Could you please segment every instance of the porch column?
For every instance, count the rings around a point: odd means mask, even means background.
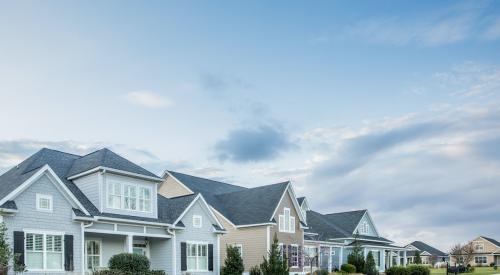
[[[329,246],[328,264],[328,272],[331,272],[332,266],[332,258],[331,256],[332,252],[331,254],[332,250],[332,246]]]
[[[125,244],[126,248],[125,246],[125,251],[128,253],[133,253],[133,235],[127,235]]]
[[[380,254],[381,254],[380,258],[380,262],[379,271],[385,271],[385,265],[386,251],[384,250],[382,250]]]
[[[408,251],[404,250],[403,255],[404,259],[403,260],[403,265],[406,266],[407,264],[407,252]]]
[[[365,261],[367,257],[367,248],[365,247],[363,251],[364,257]]]
[[[397,251],[397,265],[401,265],[401,251]]]
[[[393,260],[392,253],[393,255],[393,250],[389,250],[389,254],[388,258],[389,262],[389,267],[392,267],[393,265]]]
[[[339,260],[339,269],[343,263],[343,247],[344,246],[340,247]]]

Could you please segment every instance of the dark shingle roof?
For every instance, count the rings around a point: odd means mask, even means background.
[[[496,239],[488,238],[490,237],[480,236],[483,238],[489,241],[499,247],[500,247],[500,241],[499,243]]]
[[[289,183],[289,182],[268,185],[252,188],[247,188],[226,183],[193,176],[172,171],[167,171],[194,192],[202,194],[207,202],[219,212],[236,225],[240,225],[257,224],[270,222],[271,217]]]
[[[304,202],[305,197],[300,197],[298,198],[297,199],[297,200],[300,206],[301,204],[302,206],[303,200]]]
[[[425,251],[426,251],[432,255],[437,256],[444,256],[447,254],[443,252],[423,242],[419,241],[415,241],[410,244],[422,252]]]
[[[17,206],[15,202],[13,201],[6,201],[2,206],[1,204],[0,208],[4,209],[17,210]]]
[[[404,248],[402,247],[389,244],[381,244],[380,242],[368,241],[361,241],[357,240],[359,241],[354,241],[349,244],[349,246],[355,245],[356,243],[360,245],[361,246],[379,246],[395,248]]]
[[[365,208],[364,210],[360,210],[352,211],[327,214],[324,215],[327,220],[331,223],[336,225],[338,227],[351,234],[353,233],[360,221],[362,217],[363,217],[367,210]]]

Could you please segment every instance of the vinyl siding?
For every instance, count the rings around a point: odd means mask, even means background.
[[[168,198],[183,196],[193,194],[193,193],[177,182],[173,177],[169,176],[168,176],[161,185],[159,189],[158,188],[158,193]]]
[[[356,228],[354,232],[356,232],[359,228],[360,225],[361,227],[364,222],[368,223],[369,229],[368,233],[366,234],[361,234],[360,232],[360,235],[364,235],[369,236],[378,237],[377,233],[376,233],[374,225],[370,220],[368,217],[367,213],[365,213],[365,214],[360,221],[358,228]]]
[[[174,274],[171,269],[172,267],[172,246],[173,240],[167,239],[152,238],[149,243],[151,268],[157,270],[165,270],[167,274]]]
[[[242,256],[246,272],[252,267],[258,265],[263,261],[263,257],[267,255],[267,226],[263,226],[243,228],[238,229],[234,227],[218,214],[216,214],[224,227],[229,232],[226,234],[221,236],[220,245],[220,253],[221,263],[225,262],[226,254],[226,246],[234,244],[242,244]]]
[[[23,231],[23,229],[37,229],[51,231],[63,232],[66,234],[73,235],[74,241],[73,245],[74,265],[75,271],[66,273],[67,274],[81,274],[81,226],[79,222],[73,222],[72,215],[73,215],[72,206],[52,182],[48,175],[44,175],[35,182],[15,199],[16,204],[19,211],[12,216],[5,216],[4,220],[8,229],[9,242],[13,240],[13,231]],[[53,212],[42,212],[36,210],[36,193],[51,195],[53,200]],[[29,272],[25,274],[51,274],[49,273],[39,273]]]
[[[77,186],[98,209],[100,209],[100,204],[101,198],[100,200],[99,183],[99,173],[94,173],[89,175],[76,179],[73,181]]]
[[[177,274],[181,274],[181,242],[190,242],[190,241],[207,243],[208,244],[213,244],[214,260],[214,270],[207,272],[194,272],[198,275],[215,275],[219,264],[219,257],[217,254],[218,249],[217,244],[217,235],[213,231],[213,225],[217,221],[209,215],[209,211],[203,203],[199,199],[189,210],[182,219],[182,223],[185,225],[185,229],[176,231],[176,239],[177,261],[176,265],[177,269]],[[197,228],[193,227],[193,215],[198,215],[202,216],[202,228]]]

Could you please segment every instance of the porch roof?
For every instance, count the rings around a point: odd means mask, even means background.
[[[352,246],[356,244],[360,245],[362,247],[380,247],[390,249],[403,250],[407,250],[407,248],[389,244],[371,241],[355,241],[348,244],[348,246]]]

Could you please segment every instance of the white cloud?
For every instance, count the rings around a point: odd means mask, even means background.
[[[163,96],[153,92],[146,90],[141,90],[139,91],[135,91],[128,93],[125,97],[126,100],[131,103],[149,108],[161,108],[168,107],[172,106],[173,102],[169,99]]]

